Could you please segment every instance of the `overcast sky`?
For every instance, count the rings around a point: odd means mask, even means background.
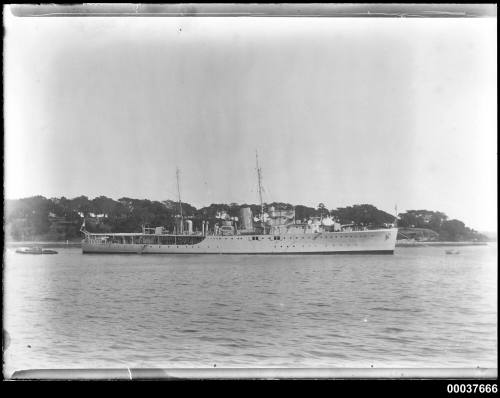
[[[497,81],[496,19],[315,18],[14,18],[6,12],[4,65],[5,103],[5,187],[7,199],[39,195],[48,197],[107,196],[116,199],[125,196],[155,200],[176,199],[175,166],[181,169],[181,199],[198,207],[220,202],[258,203],[255,158],[256,149],[263,169],[264,200],[316,206],[321,201],[331,208],[367,202],[391,213],[411,209],[440,210],[476,229],[495,231],[497,215],[496,93]]]

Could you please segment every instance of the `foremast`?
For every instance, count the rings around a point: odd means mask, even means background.
[[[179,176],[180,172],[178,167],[177,166],[176,171],[177,187],[178,193],[178,197],[180,212],[180,234],[183,234],[183,220],[182,205],[180,193],[180,189]]]
[[[262,171],[260,167],[259,166],[258,157],[258,153],[256,149],[256,166],[258,181],[258,187],[261,210],[261,212],[260,217],[262,225],[264,229],[264,234],[265,234],[264,213],[264,208],[262,196]]]

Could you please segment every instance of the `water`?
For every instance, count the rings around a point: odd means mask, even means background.
[[[8,377],[15,370],[32,368],[203,367],[435,367],[497,367],[497,245],[460,248],[460,255],[446,255],[443,247],[397,248],[394,256],[347,255],[285,256],[198,255],[82,255],[78,248],[58,249],[59,254],[38,256],[16,254],[12,248],[5,251],[4,284],[4,329],[8,331],[9,345],[5,355],[5,373]]]

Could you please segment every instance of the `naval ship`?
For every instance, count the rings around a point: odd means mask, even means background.
[[[371,229],[350,224],[342,225],[328,217],[317,217],[306,220],[295,220],[295,209],[282,210],[269,207],[265,213],[262,198],[261,170],[257,160],[257,173],[259,186],[260,208],[260,215],[253,215],[250,207],[242,207],[238,217],[221,216],[218,222],[203,221],[197,231],[193,231],[193,220],[183,218],[179,184],[179,173],[177,169],[177,186],[179,194],[179,204],[180,212],[171,231],[161,227],[142,227],[142,233],[92,233],[85,230],[85,220],[80,230],[84,235],[82,246],[82,253],[174,254],[394,254],[398,227]]]

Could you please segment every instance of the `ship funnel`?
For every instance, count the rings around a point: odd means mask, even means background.
[[[175,219],[175,223],[176,233],[179,234],[183,234],[183,222],[181,218],[180,217],[176,217]]]
[[[193,224],[192,220],[186,220],[187,228],[188,230],[188,234],[191,235],[193,231]]]
[[[246,230],[253,230],[253,223],[252,212],[250,207],[244,207],[240,209],[241,229]]]

